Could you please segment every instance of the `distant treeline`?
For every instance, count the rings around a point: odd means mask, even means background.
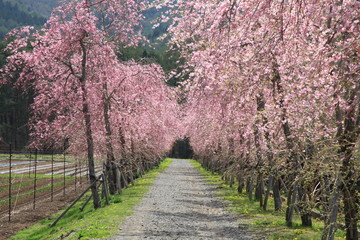
[[[14,28],[25,25],[38,26],[44,24],[46,20],[44,17],[38,16],[34,14],[29,13],[21,9],[20,8],[17,4],[13,4],[5,1],[4,0],[0,0],[0,39],[4,38],[6,34]]]

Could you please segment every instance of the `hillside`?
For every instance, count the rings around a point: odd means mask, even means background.
[[[30,13],[34,13],[42,17],[46,18],[50,16],[52,9],[56,7],[57,6],[59,1],[57,0],[2,0],[13,4],[17,4],[21,10]]]
[[[35,26],[42,25],[50,15],[52,10],[58,5],[59,0],[0,0],[0,39],[4,37],[11,29],[21,26],[28,25],[33,25]],[[161,24],[158,28],[152,29],[153,24],[152,21],[162,15],[162,10],[156,10],[154,7],[144,11],[145,18],[142,24],[143,26],[143,34],[149,39],[153,42],[155,42],[157,37],[161,36],[167,29],[167,24]],[[160,49],[165,46],[161,43]]]
[[[10,31],[14,28],[26,25],[30,25],[37,26],[42,25],[46,20],[46,18],[39,15],[33,12],[27,11],[17,3],[13,3],[2,0],[0,0],[0,40]]]

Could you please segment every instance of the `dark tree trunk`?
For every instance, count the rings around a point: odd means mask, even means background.
[[[274,204],[275,211],[280,211],[282,208],[282,201],[280,191],[280,180],[276,177],[275,177],[273,186]]]
[[[310,211],[308,208],[307,204],[308,202],[306,194],[305,189],[304,183],[303,182],[299,184],[298,189],[298,194],[300,202],[299,207],[301,220],[303,226],[312,226],[312,223]]]
[[[96,177],[94,159],[94,143],[92,133],[91,119],[89,111],[89,107],[87,101],[87,90],[85,86],[85,82],[82,82],[81,86],[82,90],[83,106],[82,112],[83,111],[85,123],[85,129],[87,144],[88,166],[90,183],[92,183],[96,181]],[[93,184],[91,188],[92,192],[94,208],[99,208],[100,206],[100,198],[97,189],[97,184]]]
[[[129,175],[130,181],[131,184],[134,185],[134,176],[132,167],[130,167]]]
[[[144,173],[144,168],[142,163],[140,163],[140,171],[141,175],[144,175],[145,171]]]
[[[118,141],[119,139],[119,144],[121,149],[120,149],[122,161],[125,157],[125,145],[126,143],[123,131],[122,125],[120,125],[118,129],[119,138]]]
[[[260,118],[262,114],[262,113],[265,109],[265,103],[263,99],[263,95],[261,94],[256,98],[257,102],[257,112],[258,118],[255,122],[254,131],[254,137],[256,150],[256,154],[258,163],[257,165],[257,169],[259,169],[263,166],[263,160],[261,146],[261,137],[259,132]],[[262,173],[258,170],[258,173],[256,182],[255,199],[259,201],[260,203],[260,207],[264,206],[263,205],[263,196],[264,188],[263,177]],[[264,121],[262,121],[262,126],[264,125]]]
[[[356,88],[350,91],[346,109],[343,127],[339,123],[338,126],[338,135],[340,148],[339,151],[339,157],[342,161],[341,174],[343,179],[343,183],[341,188],[343,197],[345,218],[346,234],[346,240],[356,240],[360,237],[357,229],[357,225],[359,212],[358,206],[359,200],[356,187],[356,172],[355,165],[356,157],[354,157],[354,149],[355,145],[358,140],[360,132],[360,104],[357,102],[360,97],[360,82],[358,82]],[[342,113],[337,106],[336,117],[338,123]]]
[[[232,187],[234,183],[234,178],[233,173],[231,173],[230,178],[230,184],[229,182],[230,187]]]
[[[284,90],[281,84],[281,78],[280,74],[278,70],[278,65],[275,58],[274,59],[273,73],[274,75],[272,79],[274,89],[273,90],[279,94],[278,101],[278,105],[281,110],[281,124],[285,138],[286,142],[286,147],[290,154],[287,163],[287,168],[291,168],[296,169],[294,177],[292,176],[294,182],[292,187],[289,191],[287,205],[286,215],[286,219],[287,225],[291,226],[292,222],[293,212],[296,200],[297,190],[297,184],[295,181],[295,177],[298,173],[301,167],[299,154],[295,150],[295,141],[292,135],[291,130],[288,119],[287,113],[287,109],[284,103],[285,102],[284,97]],[[275,96],[274,99],[276,101]]]
[[[248,176],[246,186],[246,190],[248,194],[249,199],[252,200],[253,198],[253,176],[251,175],[252,176]]]
[[[357,228],[357,224],[359,211],[357,205],[359,200],[358,195],[356,188],[355,177],[355,172],[356,172],[352,158],[352,151],[347,146],[345,151],[344,149],[345,156],[342,167],[342,173],[344,181],[342,188],[343,201],[344,203],[345,218],[346,234],[347,240],[358,240],[359,236]]]
[[[128,188],[128,184],[125,173],[125,169],[124,168],[122,172],[121,170],[121,175],[122,185],[123,187]]]
[[[263,205],[263,197],[264,187],[263,176],[260,172],[257,177],[257,180],[255,194],[255,199],[259,201],[260,205],[261,208]]]
[[[122,193],[121,178],[121,173],[118,167],[116,166],[114,166],[115,175],[116,183],[117,192],[120,194]]]
[[[105,82],[103,85],[104,94],[103,92],[103,108],[105,127],[105,131],[106,153],[106,165],[105,163],[106,168],[107,178],[109,184],[109,190],[111,195],[114,195],[116,191],[116,182],[112,169],[115,162],[114,151],[113,152],[112,139],[112,134],[109,113],[110,108],[109,99],[107,95],[107,85]]]
[[[294,211],[297,194],[297,184],[296,181],[290,189],[288,193],[287,201],[286,218],[286,222],[287,226],[292,226],[293,222],[293,213]]]
[[[300,185],[298,189],[299,197],[301,203],[299,206],[301,222],[301,225],[308,227],[310,227],[312,226],[311,215],[310,210],[307,205],[308,203],[307,199],[306,194],[302,185]]]
[[[243,192],[244,184],[244,179],[242,174],[240,173],[239,172],[238,179],[238,193],[242,193]]]
[[[322,235],[322,240],[334,240],[336,230],[338,229],[336,227],[337,223],[336,223],[338,212],[339,206],[338,204],[340,196],[339,186],[340,184],[338,178],[337,178],[335,183],[334,185],[334,189],[330,197],[330,198],[327,210],[328,211],[328,215],[326,219],[324,229]]]
[[[82,107],[82,111],[84,116],[85,124],[85,132],[87,144],[88,166],[90,183],[92,184],[96,181],[96,177],[94,159],[94,144],[92,132],[92,128],[91,119],[88,102],[88,95],[86,85],[86,75],[87,55],[87,51],[82,39],[80,42],[82,49],[83,56],[82,57],[82,65],[81,67],[82,71],[81,76],[79,79],[82,91],[82,100],[83,102]],[[97,184],[93,184],[91,188],[92,192],[94,208],[100,208],[100,199],[99,194],[97,190]]]
[[[268,200],[269,198],[271,189],[273,185],[274,177],[273,173],[271,173],[268,181],[267,189],[264,200],[263,205],[262,207],[264,208],[262,209],[266,211],[267,209]]]

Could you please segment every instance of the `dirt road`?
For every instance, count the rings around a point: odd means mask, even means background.
[[[134,215],[127,218],[121,225],[121,231],[119,235],[111,239],[255,239],[238,226],[237,220],[224,208],[224,203],[217,198],[214,187],[206,183],[190,162],[186,160],[174,159],[168,169],[161,173],[150,190],[145,196],[140,205],[136,207]]]

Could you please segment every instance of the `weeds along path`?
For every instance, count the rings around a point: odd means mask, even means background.
[[[127,218],[121,225],[121,233],[113,239],[254,239],[245,233],[244,229],[239,228],[237,221],[229,212],[224,209],[224,204],[216,196],[215,189],[204,181],[201,176],[188,160],[174,159],[168,169],[161,173],[154,183],[150,190],[145,196],[142,201],[135,209],[135,214]]]

